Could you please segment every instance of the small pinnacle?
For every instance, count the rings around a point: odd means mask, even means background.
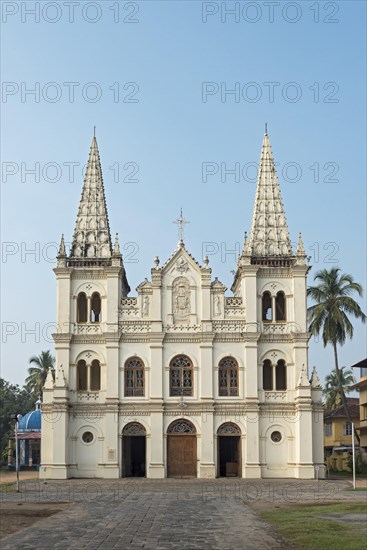
[[[65,256],[66,254],[64,238],[64,234],[62,234],[60,243],[59,252],[59,256]]]
[[[120,251],[119,240],[118,233],[116,233],[115,238],[114,246],[113,250],[113,254],[116,256],[118,256],[120,255]]]

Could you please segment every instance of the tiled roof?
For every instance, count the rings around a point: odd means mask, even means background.
[[[332,410],[324,410],[324,420],[330,420],[338,418],[347,418],[343,405],[339,405],[339,406]],[[359,418],[359,398],[347,398],[348,409],[352,418]]]

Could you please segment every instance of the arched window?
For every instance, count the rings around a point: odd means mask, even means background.
[[[170,367],[170,396],[193,396],[193,366],[191,361],[186,355],[178,355],[171,360]]]
[[[219,396],[238,396],[238,364],[234,359],[230,357],[226,357],[220,361],[219,366]]]
[[[180,419],[173,421],[169,426],[167,430],[168,435],[169,434],[180,434],[178,435],[187,434],[196,434],[196,429],[194,425],[188,420],[184,419]]]
[[[144,396],[144,364],[138,357],[134,357],[127,360],[125,364],[125,396],[135,396],[140,397]]]
[[[272,368],[271,361],[267,359],[268,360],[264,360],[263,365],[263,389],[266,390],[271,390],[273,389]]]
[[[272,298],[270,292],[264,292],[262,298],[262,320],[265,321],[272,321],[273,317],[272,312]]]
[[[286,301],[284,292],[281,291],[277,293],[275,301],[276,319],[276,321],[285,321],[286,319]]]
[[[77,364],[77,389],[80,390],[87,390],[87,368],[85,360],[79,360]]]
[[[276,367],[276,390],[286,390],[287,386],[286,381],[286,368],[285,361],[283,360],[278,360]]]
[[[90,376],[90,387],[91,391],[96,391],[100,390],[100,362],[97,360],[93,360],[91,365]]]
[[[100,322],[101,320],[101,299],[99,293],[96,292],[92,294],[91,301],[91,322]]]
[[[77,301],[77,322],[79,323],[83,323],[87,322],[87,298],[85,293],[81,292],[78,296]]]

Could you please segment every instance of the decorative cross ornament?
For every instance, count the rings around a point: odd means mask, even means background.
[[[179,242],[182,243],[183,243],[184,237],[184,225],[191,223],[185,219],[184,219],[182,211],[182,207],[180,211],[180,216],[175,221],[171,222],[174,223],[178,225],[178,232]]]

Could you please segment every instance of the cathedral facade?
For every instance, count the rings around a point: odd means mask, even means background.
[[[71,249],[67,255],[62,236],[55,272],[57,285],[57,330],[54,336],[56,355],[56,377],[49,371],[43,393],[41,476],[52,479],[81,478],[111,478],[145,476],[149,478],[182,477],[212,478],[226,476],[250,478],[315,478],[315,470],[323,466],[323,423],[322,390],[316,371],[308,373],[308,339],[306,312],[307,260],[301,236],[296,251],[292,248],[268,135],[264,133],[250,237],[246,235],[229,297],[225,285],[213,277],[207,256],[200,263],[190,254],[182,238],[170,257],[163,263],[155,256],[150,276],[137,287],[135,296],[131,296],[117,235],[113,243],[111,238],[97,140],[93,137]]]

